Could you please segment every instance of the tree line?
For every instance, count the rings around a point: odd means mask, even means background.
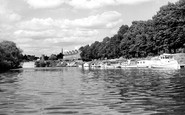
[[[110,59],[122,57],[127,58],[141,58],[149,56],[155,56],[164,53],[172,53],[183,52],[185,47],[185,1],[183,0],[179,0],[178,2],[174,3],[168,3],[168,4],[161,7],[157,14],[153,16],[151,20],[143,21],[133,21],[131,25],[131,26],[126,25],[122,25],[119,29],[117,33],[112,37],[105,37],[102,42],[96,41],[90,45],[87,45],[80,48],[82,60],[87,61],[89,61],[95,59]]]

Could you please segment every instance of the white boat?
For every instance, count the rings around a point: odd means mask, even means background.
[[[92,62],[90,65],[91,68],[95,68],[104,69],[112,69],[121,68],[120,63],[118,61],[104,60],[105,61],[100,61]]]
[[[121,64],[117,61],[111,61],[107,60],[109,61],[105,61],[101,64],[101,68],[102,67],[106,69],[110,69],[121,68]]]
[[[151,60],[140,60],[138,61],[137,62],[137,67],[146,68],[151,68],[152,62]]]
[[[78,67],[82,68],[84,66],[82,64],[78,64]]]
[[[152,59],[145,59],[137,61],[133,60],[127,60],[121,63],[121,67],[124,68],[130,68],[134,67],[141,68],[160,68],[175,69],[180,69],[182,65],[183,64],[179,64],[177,58],[176,60],[174,54],[163,54],[157,57],[153,57]]]
[[[151,59],[151,67],[154,68],[161,68],[176,69],[180,69],[180,65],[177,60],[175,60],[173,56],[170,54],[164,54],[162,55],[161,55],[157,58],[155,58]]]
[[[93,68],[100,68],[101,66],[101,62],[99,61],[93,61],[92,63],[91,61],[90,67]]]
[[[137,61],[135,60],[125,60],[127,61],[123,61],[121,64],[121,68],[136,68],[137,66]]]
[[[87,62],[83,64],[83,67],[90,67],[90,64],[91,63]]]

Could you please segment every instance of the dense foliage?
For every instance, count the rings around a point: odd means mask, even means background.
[[[50,56],[42,55],[40,58],[40,60],[35,62],[36,67],[54,67],[58,66],[63,67],[63,66],[60,62],[61,59],[63,59],[63,53],[58,53],[60,54],[51,54]]]
[[[22,55],[22,61],[24,62],[37,60],[39,57],[37,57],[34,55],[28,55],[24,54],[26,55]]]
[[[0,42],[0,71],[4,71],[9,69],[18,68],[20,65],[21,60],[22,56],[22,51],[18,48],[17,47],[15,43],[10,41],[2,41],[4,42]]]
[[[155,16],[153,16],[152,20],[144,21],[133,21],[131,26],[130,27],[126,25],[122,25],[117,33],[117,34],[110,38],[108,37],[104,38],[102,42],[97,41],[90,45],[87,45],[80,48],[81,52],[81,56],[84,61],[88,61],[94,59],[104,59],[109,58],[107,59],[123,57],[128,58],[137,58],[158,55],[162,53],[174,53],[179,52],[183,50],[185,46],[185,1],[181,0],[175,3],[168,3],[168,5],[162,6]]]

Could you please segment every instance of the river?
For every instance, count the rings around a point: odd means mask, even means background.
[[[41,68],[39,69],[28,69],[12,70],[8,72],[0,74],[0,115],[151,115],[149,114],[158,115],[185,115],[185,69],[177,70],[137,69],[126,69],[104,70],[85,70],[81,68]]]

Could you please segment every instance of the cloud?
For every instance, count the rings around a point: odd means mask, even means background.
[[[155,2],[161,6],[162,5],[166,5],[168,2],[175,3],[180,0],[156,0]]]
[[[98,30],[107,29],[111,29],[121,24],[122,22],[121,15],[119,12],[113,11],[109,11],[101,14],[93,15],[89,16],[89,17],[71,20],[67,19],[60,19],[62,20],[49,18],[44,19],[34,18],[30,20],[21,22],[16,25],[16,27],[19,29],[15,31],[14,34],[17,38],[28,38],[39,39],[58,38],[65,40],[63,41],[67,40],[63,38],[80,38],[90,37],[98,35],[100,31]],[[82,38],[81,41],[82,42],[83,42]],[[70,41],[75,40],[73,39]],[[69,40],[71,39],[66,39]]]
[[[26,0],[26,1],[31,7],[36,8],[54,8],[59,6],[63,3],[65,2],[62,0]]]
[[[24,0],[33,8],[55,8],[61,6],[63,4],[67,4],[75,8],[80,9],[91,9],[98,8],[106,6],[116,5],[129,4],[136,4],[149,1],[153,1],[151,0]]]
[[[5,0],[1,0],[0,9],[0,23],[7,23],[11,22],[18,21],[21,19],[21,16],[13,11],[7,8],[7,4]]]
[[[37,31],[33,31],[23,30],[18,30],[13,33],[16,35],[18,36],[16,37],[22,37],[37,38],[42,38],[45,37],[43,38],[53,37],[53,34],[55,34],[55,31],[53,30]]]
[[[108,5],[112,5],[116,4],[115,0],[72,0],[68,2],[68,4],[76,8],[83,9],[88,9],[97,8]]]
[[[65,37],[66,38],[67,38],[75,36],[77,39],[77,37],[81,38],[94,36],[98,34],[98,31],[96,30],[89,30],[73,29],[66,30],[60,29],[62,30],[48,30],[40,31],[36,31],[30,30],[32,31],[24,30],[18,30],[14,32],[14,35],[18,38],[31,38],[35,40],[41,39],[45,40],[43,39],[50,39],[57,38],[58,40],[62,40],[66,41]],[[72,41],[75,39],[67,39],[67,41]]]
[[[49,29],[53,27],[54,26],[58,26],[59,21],[58,23],[56,20],[54,20],[51,18],[42,19],[38,18],[33,18],[32,20],[24,21],[22,22],[17,24],[18,27],[22,29],[36,30],[40,30]]]
[[[53,28],[57,29],[61,28],[60,29],[78,28],[93,29],[97,29],[102,28],[100,29],[107,28],[112,28],[116,26],[117,25],[122,22],[121,16],[122,16],[119,12],[113,11],[109,11],[101,14],[93,15],[86,18],[74,19],[75,20],[63,19],[60,20],[49,18],[44,19],[34,18],[31,20],[22,22],[18,24],[17,23],[17,27],[21,29],[32,30],[45,30]]]
[[[80,9],[92,9],[99,8],[107,6],[124,5],[128,5],[139,4],[145,2],[153,1],[156,2],[164,2],[166,3],[167,1],[171,2],[175,2],[178,0],[24,0],[33,8],[55,8],[61,6],[62,4],[66,4],[73,7],[73,8]]]
[[[153,1],[151,0],[72,0],[68,2],[68,4],[76,8],[81,9],[89,9],[98,8],[106,6],[116,5],[131,4],[129,5],[134,4],[136,4],[144,2]]]
[[[29,49],[30,47],[34,47],[38,49],[41,49],[38,47],[43,47],[44,49],[49,49],[47,50],[51,52],[50,48],[55,49],[52,47],[58,47],[56,48],[61,49],[60,47],[62,46],[66,48],[73,46],[78,46],[87,44],[92,42],[100,38],[101,31],[104,30],[110,30],[113,28],[117,27],[122,21],[121,16],[122,16],[119,12],[113,11],[107,11],[109,12],[104,12],[99,14],[93,15],[91,15],[85,18],[73,19],[74,20],[64,19],[59,19],[47,18],[43,19],[39,18],[34,18],[30,20],[19,22],[16,26],[17,30],[15,32],[14,30],[14,35],[16,38],[20,38],[15,42],[18,42],[23,49]],[[50,47],[47,48],[47,46],[51,46]],[[28,45],[31,44],[33,45]]]
[[[74,26],[86,28],[111,28],[115,25],[112,23],[116,23],[121,22],[121,14],[115,11],[107,11],[109,12],[104,12],[104,13],[92,16],[86,17],[88,18],[76,19],[72,21],[68,20],[65,21],[65,22],[67,26]]]
[[[151,1],[153,0],[117,0],[117,3],[120,4],[136,4],[146,2]]]

